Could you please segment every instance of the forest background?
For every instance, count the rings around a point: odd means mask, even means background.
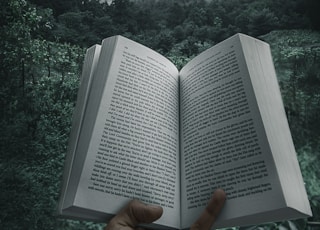
[[[320,1],[316,0],[194,0],[140,0],[134,1],[114,0],[109,4],[93,0],[0,0],[0,105],[1,109],[0,118],[0,223],[1,229],[101,229],[103,225],[84,222],[56,219],[55,214],[62,176],[62,171],[70,127],[84,55],[86,48],[109,36],[120,34],[139,42],[163,54],[180,67],[197,54],[239,31],[267,41],[271,46],[274,61],[288,118],[314,217],[308,220],[289,221],[259,226],[249,229],[307,229],[320,220],[320,48]]]

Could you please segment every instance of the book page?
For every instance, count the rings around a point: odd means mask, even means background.
[[[178,227],[180,214],[179,162],[178,93],[178,71],[168,60],[155,52],[139,44],[119,36],[110,69],[108,74],[104,73],[108,77],[106,86],[104,90],[84,167],[74,205],[109,213],[117,213],[130,199],[138,199],[146,203],[160,205],[164,208],[164,216],[156,223],[162,223],[172,227]],[[101,53],[109,52],[102,47]],[[101,59],[98,65],[104,65]]]
[[[293,208],[298,211],[289,218],[304,218],[308,216],[312,216],[311,210],[300,168],[286,115],[278,83],[276,76],[275,70],[272,59],[271,52],[269,45],[259,40],[243,35],[241,38],[243,50],[245,57],[250,60],[248,63],[248,68],[251,76],[257,76],[251,79],[261,114],[265,129],[273,155],[285,197],[288,206]],[[251,46],[254,41],[255,45]]]
[[[59,202],[58,212],[60,213],[62,212],[62,208],[65,203],[66,193],[66,189],[70,184],[70,175],[72,170],[72,166],[74,162],[75,155],[81,130],[87,102],[90,90],[93,77],[100,54],[101,45],[95,45],[87,49],[83,65],[82,74],[80,81],[80,84],[77,95],[76,107],[75,107],[72,119],[72,128],[70,133],[68,146],[67,155],[65,162],[63,177],[63,183],[61,191],[61,196]]]
[[[227,194],[227,201],[216,226],[224,226],[218,222],[225,219],[235,219],[243,215],[252,215],[259,211],[269,211],[284,202],[281,193],[279,193],[280,187],[273,161],[254,94],[238,36],[237,35],[204,52],[189,63],[181,71],[181,156],[182,160],[181,169],[182,212],[185,212],[182,216],[183,227],[190,226],[206,205],[214,190],[218,188],[224,189]],[[248,205],[248,200],[253,205]]]

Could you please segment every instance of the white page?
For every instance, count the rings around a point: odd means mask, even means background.
[[[181,139],[182,162],[181,166],[182,174],[182,217],[183,227],[189,227],[204,208],[214,189],[221,188],[227,192],[227,200],[216,226],[227,224],[222,222],[226,218],[233,219],[243,215],[255,214],[259,211],[267,211],[284,205],[284,200],[281,195],[279,183],[275,170],[274,165],[253,91],[249,75],[243,55],[238,34],[217,46],[208,50],[190,62],[181,72],[181,118],[182,122]],[[251,205],[247,204],[249,199]]]
[[[92,137],[75,201],[75,205],[108,213],[116,213],[130,200],[135,198],[147,203],[160,205],[165,209],[162,217],[157,223],[175,227],[179,227],[180,207],[180,201],[179,197],[180,189],[179,174],[178,111],[178,71],[168,60],[151,50],[127,39],[119,37],[116,49],[108,76],[107,84],[104,91]],[[107,51],[102,47],[102,53]]]

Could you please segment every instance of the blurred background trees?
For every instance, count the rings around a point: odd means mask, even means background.
[[[207,0],[138,0],[134,1],[114,0],[110,3],[94,0],[1,0],[0,5],[0,108],[0,133],[0,204],[2,208],[0,215],[0,229],[98,229],[102,226],[86,222],[68,221],[56,219],[54,215],[59,194],[62,171],[70,127],[71,118],[75,103],[85,49],[96,43],[100,43],[103,38],[117,34],[121,34],[160,52],[172,60],[180,68],[195,55],[237,32],[245,33],[267,41],[271,47],[288,118],[310,200],[314,211],[314,220],[319,221],[320,207],[320,142],[320,32],[319,15],[320,5],[318,0],[255,0]],[[263,228],[303,229],[306,225],[306,221],[271,224]]]

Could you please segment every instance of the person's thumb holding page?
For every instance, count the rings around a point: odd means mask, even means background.
[[[226,199],[226,195],[224,191],[221,189],[216,189],[208,204],[197,220],[193,224],[190,229],[193,230],[209,230],[212,226],[218,217],[224,205]]]
[[[131,200],[125,208],[120,211],[108,224],[105,229],[106,230],[131,230],[135,229],[138,224],[145,223],[151,223],[158,219],[162,216],[163,211],[162,207],[158,206],[151,205],[147,205],[137,200]]]
[[[132,200],[109,222],[105,229],[106,230],[134,230],[139,224],[146,223],[151,223],[155,221],[161,217],[163,212],[162,207],[158,206],[151,205],[147,205],[137,200]],[[191,227],[190,230],[209,230],[212,226],[216,220],[223,207],[226,197],[226,195],[224,191],[218,188],[214,193],[209,202],[207,206],[196,221]]]

